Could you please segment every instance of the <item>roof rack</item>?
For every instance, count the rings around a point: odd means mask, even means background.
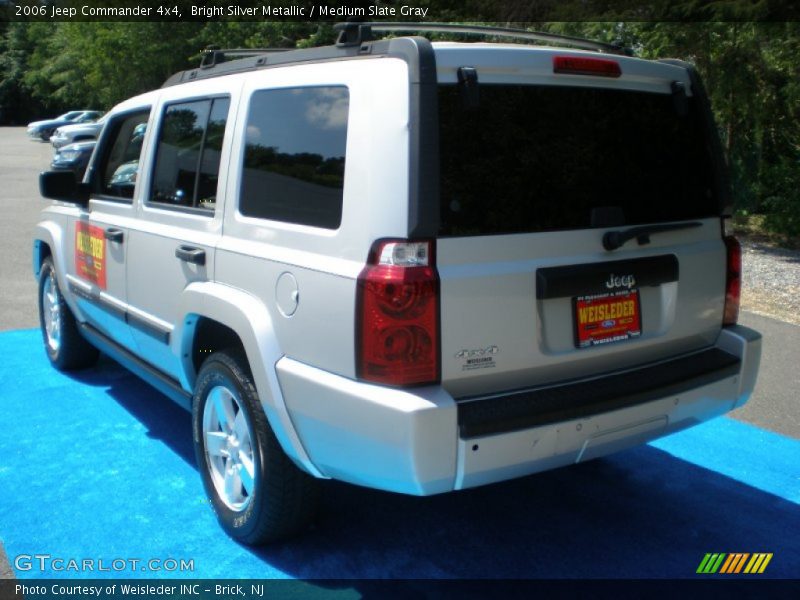
[[[444,23],[385,22],[348,22],[334,24],[334,30],[339,31],[339,35],[336,43],[338,47],[355,46],[373,39],[372,32],[412,32],[453,33],[477,35],[488,37],[504,37],[554,43],[555,42],[583,49],[629,56],[633,54],[632,50],[619,45],[564,35],[513,28],[508,28],[474,25],[467,25]]]
[[[299,49],[289,48],[220,49],[212,46],[202,51],[202,61],[200,67],[176,72],[163,83],[162,88],[191,81],[250,71],[278,65],[358,58],[362,56],[395,53],[411,60],[410,64],[417,64],[414,78],[421,77],[420,66],[412,57],[419,57],[421,51],[432,54],[429,40],[417,37],[403,37],[374,40],[372,36],[373,31],[406,31],[462,33],[560,43],[565,45],[607,53],[632,55],[632,51],[617,45],[553,34],[516,29],[481,26],[432,23],[390,23],[349,22],[336,24],[334,28],[340,33],[335,45]],[[429,46],[426,50],[419,44],[423,41]],[[425,68],[429,68],[432,63],[428,61]],[[234,56],[239,60],[226,60]]]
[[[360,47],[338,47],[334,45],[299,49],[293,48],[225,49],[208,48],[202,52],[203,58],[200,67],[179,71],[170,76],[160,87],[164,88],[191,81],[250,71],[277,65],[285,65],[299,63],[354,58],[365,54]],[[376,47],[385,47],[396,40],[370,42],[368,45]],[[236,57],[236,60],[227,60],[226,57]]]
[[[227,60],[232,57],[238,58],[256,56],[266,54],[284,52],[295,49],[291,48],[244,48],[222,49],[211,46],[201,51],[201,61],[200,68],[206,69],[214,66]]]

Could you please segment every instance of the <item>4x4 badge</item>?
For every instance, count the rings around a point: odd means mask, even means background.
[[[616,276],[612,273],[609,278],[605,285],[608,289],[613,289],[619,287],[624,287],[629,289],[635,286],[636,282],[634,276],[630,275]]]
[[[455,354],[455,358],[461,359],[461,371],[467,371],[481,369],[496,368],[495,355],[499,354],[499,347],[492,345],[484,348],[472,349],[463,349]]]
[[[469,350],[470,349],[464,349],[460,351],[455,354],[455,358],[471,358],[497,354],[499,352],[499,348],[495,344],[486,348],[482,348]]]

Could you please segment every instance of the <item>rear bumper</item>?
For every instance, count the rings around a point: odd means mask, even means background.
[[[756,332],[740,326],[723,329],[714,347],[672,360],[602,377],[489,397],[454,399],[439,386],[399,390],[352,381],[284,357],[276,366],[288,413],[304,448],[317,469],[326,476],[375,488],[417,495],[428,495],[496,482],[598,457],[680,430],[725,413],[745,403],[754,389],[760,358],[762,337]]]

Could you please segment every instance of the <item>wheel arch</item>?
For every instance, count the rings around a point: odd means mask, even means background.
[[[35,239],[33,245],[33,272],[35,279],[40,276],[41,269],[45,259],[52,256],[52,250],[50,244],[47,242],[39,239]]]
[[[213,282],[195,282],[186,287],[180,298],[180,314],[184,316],[177,324],[173,338],[174,352],[181,357],[181,384],[188,390],[193,390],[203,357],[227,344],[241,347],[246,357],[260,401],[270,425],[284,451],[298,466],[316,477],[323,477],[307,454],[290,418],[277,377],[275,365],[283,355],[274,330],[268,309],[260,299],[239,289]]]
[[[193,373],[197,374],[206,358],[215,352],[231,348],[239,349],[246,354],[243,342],[238,334],[231,328],[216,320],[202,315],[195,314],[187,317],[187,324],[190,319],[196,319],[193,324],[193,331],[191,337],[191,344],[190,355]]]

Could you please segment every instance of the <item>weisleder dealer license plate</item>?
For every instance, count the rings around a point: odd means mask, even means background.
[[[575,326],[575,343],[577,348],[582,348],[625,340],[641,335],[641,320],[639,290],[629,290],[616,292],[577,297],[573,299]]]

